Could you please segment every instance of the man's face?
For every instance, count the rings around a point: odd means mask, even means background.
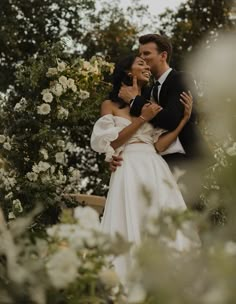
[[[139,49],[139,55],[150,67],[150,69],[154,76],[157,75],[161,65],[163,61],[162,55],[163,54],[158,52],[156,44],[154,42],[150,42],[145,44],[140,44]]]

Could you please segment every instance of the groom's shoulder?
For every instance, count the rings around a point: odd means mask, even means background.
[[[170,79],[171,80],[174,82],[180,83],[182,84],[186,84],[193,81],[193,76],[190,72],[182,70],[176,71],[178,70],[172,70],[172,72],[170,76],[171,76]]]

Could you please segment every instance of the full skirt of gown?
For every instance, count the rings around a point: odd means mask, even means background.
[[[184,211],[186,206],[180,191],[174,178],[167,164],[161,156],[156,151],[153,145],[144,143],[135,143],[127,145],[121,155],[123,159],[121,166],[117,167],[116,171],[112,173],[104,213],[102,219],[102,230],[107,233],[113,235],[117,232],[121,234],[125,239],[138,245],[141,241],[141,232],[143,215],[147,206],[147,192],[149,201],[154,208],[157,215],[164,210],[174,209],[180,211]],[[114,259],[114,266],[122,281],[125,281],[127,270],[130,266],[131,261],[129,255],[125,255]],[[176,246],[181,248],[183,240],[180,238],[177,242]]]

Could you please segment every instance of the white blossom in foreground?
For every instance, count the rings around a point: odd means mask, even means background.
[[[77,271],[80,264],[79,259],[75,251],[69,248],[62,248],[61,250],[52,255],[46,265],[47,270],[49,277],[51,280],[52,285],[57,288],[65,288],[76,279],[78,271]]]
[[[133,304],[141,303],[145,300],[146,296],[146,292],[141,284],[137,284],[133,286],[132,287],[129,291],[128,298],[128,303],[135,303]]]
[[[116,272],[114,270],[110,269],[102,269],[99,274],[99,278],[104,285],[109,288],[112,288],[118,285],[119,285],[120,281],[118,276]]]
[[[80,207],[75,208],[74,212],[74,216],[82,227],[89,229],[97,229],[100,227],[99,216],[97,212],[93,209],[89,207],[82,207],[78,206]]]
[[[228,241],[225,245],[224,249],[227,254],[230,255],[236,255],[236,243],[231,241]]]
[[[37,107],[37,113],[41,115],[46,115],[50,113],[51,109],[50,105],[45,103],[43,103],[43,104]]]

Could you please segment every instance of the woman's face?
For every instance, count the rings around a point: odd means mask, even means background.
[[[138,57],[136,57],[134,62],[129,73],[131,73],[133,78],[135,76],[137,77],[137,81],[141,84],[147,83],[149,80],[151,75],[150,68],[142,58]]]

